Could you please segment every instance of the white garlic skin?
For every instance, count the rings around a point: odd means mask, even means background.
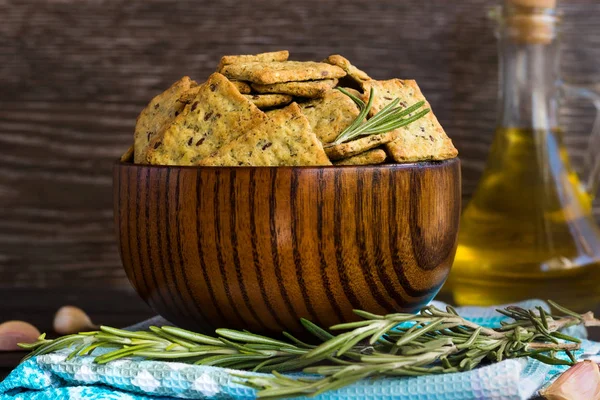
[[[0,351],[9,351],[22,350],[18,345],[18,343],[31,343],[36,342],[40,334],[39,330],[34,326],[26,322],[13,320],[14,321],[8,321],[0,324]]]
[[[80,308],[73,306],[62,306],[57,312],[54,317],[53,328],[56,333],[63,335],[78,333],[84,331],[96,330],[97,326],[93,324],[89,316]]]
[[[600,369],[597,363],[590,360],[585,360],[574,365],[562,374],[547,388],[539,393],[548,400],[600,400]]]

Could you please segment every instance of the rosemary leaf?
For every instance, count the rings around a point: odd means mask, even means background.
[[[579,320],[583,320],[583,317],[580,315],[564,307],[563,307],[556,303],[551,300],[548,300],[548,302],[552,307],[553,308],[561,312],[566,315],[579,319]]]
[[[568,335],[564,334],[560,332],[552,332],[551,335],[552,336],[556,338],[562,339],[568,341],[576,343],[581,343],[581,340],[578,338]]]
[[[574,362],[570,361],[558,359],[554,357],[549,357],[545,355],[538,353],[531,353],[533,354],[529,354],[529,357],[533,358],[546,364],[553,365],[572,365],[573,363]]]
[[[308,344],[298,339],[292,335],[287,332],[283,332],[282,334],[287,338],[292,341],[295,345],[299,347],[309,348],[313,348],[316,346]]]
[[[217,334],[226,338],[238,341],[242,341],[248,343],[264,344],[271,345],[289,347],[296,347],[288,343],[273,339],[267,337],[246,332],[244,332],[228,329],[217,329],[216,332]]]
[[[354,314],[355,314],[364,319],[368,319],[377,320],[386,319],[387,317],[388,316],[383,317],[385,316],[378,315],[364,311],[360,310],[353,310]]]
[[[301,323],[304,327],[306,329],[312,334],[321,340],[324,341],[328,340],[334,337],[334,336],[329,333],[313,323],[307,319],[301,318]]]
[[[379,341],[382,337],[383,336],[398,324],[395,320],[385,325],[373,334],[368,342],[372,345]]]
[[[217,339],[201,334],[175,327],[167,326],[160,328],[168,334],[193,342],[202,344],[213,345],[221,345],[222,343]]]

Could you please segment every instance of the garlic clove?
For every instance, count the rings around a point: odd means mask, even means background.
[[[574,365],[562,374],[547,388],[539,393],[549,400],[600,400],[600,369],[598,365],[589,359]]]
[[[53,325],[54,331],[62,335],[72,334],[84,331],[96,330],[98,327],[94,325],[88,315],[80,308],[73,306],[64,306],[59,309],[55,315]]]
[[[21,343],[32,343],[36,341],[40,335],[39,330],[34,326],[26,322],[20,321],[8,321],[0,324],[0,351],[8,351],[23,350],[16,344]]]

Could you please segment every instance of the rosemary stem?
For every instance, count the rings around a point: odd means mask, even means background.
[[[363,320],[332,326],[332,330],[342,332],[335,335],[303,318],[300,322],[321,344],[306,343],[286,334],[287,342],[243,331],[217,329],[215,338],[174,327],[151,327],[148,331],[132,332],[106,327],[96,332],[89,332],[48,340],[42,335],[37,342],[22,346],[32,351],[26,358],[46,354],[63,349],[70,349],[69,359],[90,354],[97,348],[104,348],[109,351],[93,357],[96,363],[107,363],[125,357],[139,357],[164,361],[176,360],[182,362],[272,373],[271,377],[253,377],[239,376],[244,384],[257,389],[259,397],[273,398],[314,395],[345,386],[364,378],[384,376],[410,376],[467,371],[485,362],[497,362],[508,358],[531,357],[544,363],[556,365],[571,365],[577,361],[571,351],[581,348],[581,340],[559,331],[572,325],[600,326],[600,322],[592,313],[578,314],[550,302],[553,309],[565,316],[558,316],[539,309],[529,311],[512,305],[498,312],[515,320],[503,322],[499,328],[486,328],[463,318],[452,308],[441,310],[431,306],[425,307],[416,315],[404,313],[378,315],[358,310],[354,313]],[[300,371],[322,375],[317,379],[281,376],[281,372]],[[563,351],[569,359],[556,356]]]
[[[580,348],[580,345],[577,343],[530,343],[525,347],[528,349],[540,349],[561,350],[576,350]]]
[[[363,136],[386,133],[407,125],[421,118],[429,112],[429,108],[414,115],[410,115],[424,105],[426,101],[421,101],[407,108],[395,107],[401,102],[399,98],[394,99],[369,119],[365,120],[371,109],[376,94],[373,88],[371,88],[367,104],[349,92],[342,88],[337,88],[343,93],[348,96],[356,103],[359,108],[359,113],[355,120],[339,134],[337,138],[327,146],[334,146],[357,138]]]

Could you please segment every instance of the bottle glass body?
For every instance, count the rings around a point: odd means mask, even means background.
[[[499,121],[485,171],[473,197],[463,213],[457,253],[451,276],[451,285],[456,303],[486,305],[507,303],[529,298],[553,299],[575,309],[591,308],[600,298],[600,232],[592,214],[592,193],[582,183],[571,165],[563,140],[563,131],[558,120],[562,92],[559,74],[559,44],[556,35],[557,17],[550,11],[543,13],[547,37],[537,40],[525,40],[511,23],[515,14],[529,12],[521,9],[505,10],[499,20],[498,32],[500,61]]]

